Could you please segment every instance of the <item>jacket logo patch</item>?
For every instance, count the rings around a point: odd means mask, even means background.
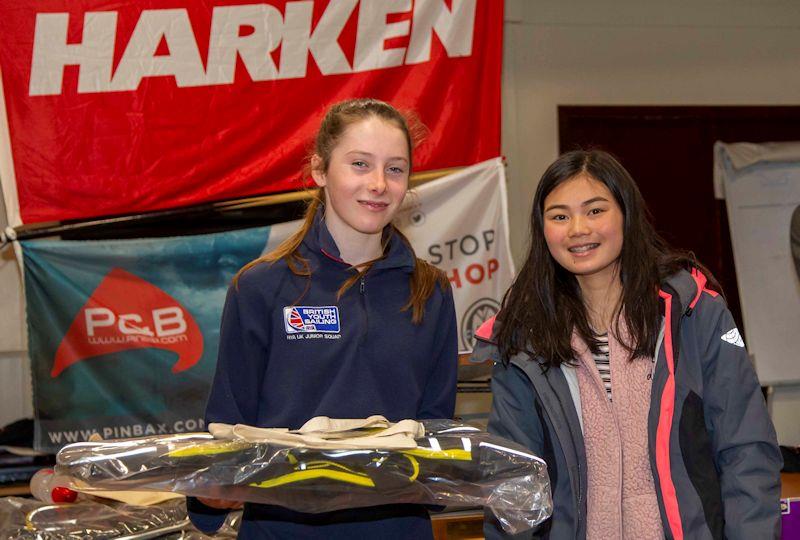
[[[737,328],[734,328],[721,336],[722,340],[734,345],[744,348],[745,344]]]
[[[284,308],[284,321],[287,334],[309,333],[340,333],[340,323],[338,307],[334,306],[289,306]]]

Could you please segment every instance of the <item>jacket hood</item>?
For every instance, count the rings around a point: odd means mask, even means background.
[[[665,279],[662,283],[661,288],[672,294],[673,298],[677,298],[684,312],[688,310],[693,309],[705,287],[708,278],[701,271],[696,268],[689,270],[681,270]]]

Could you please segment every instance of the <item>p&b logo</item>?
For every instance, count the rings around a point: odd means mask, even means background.
[[[51,377],[57,377],[66,368],[85,359],[132,349],[155,348],[169,350],[177,354],[178,359],[172,368],[174,374],[194,366],[203,354],[203,339],[200,329],[189,312],[174,298],[156,286],[120,268],[115,268],[108,273],[75,317],[57,350],[51,372]]]

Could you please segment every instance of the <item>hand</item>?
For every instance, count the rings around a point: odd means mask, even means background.
[[[201,497],[196,497],[200,502],[209,507],[219,509],[224,509],[237,510],[243,507],[243,501],[233,501],[222,499],[205,498]]]

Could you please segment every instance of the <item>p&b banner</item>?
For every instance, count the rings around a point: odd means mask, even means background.
[[[295,230],[297,221],[266,227],[187,237],[105,241],[22,241],[28,324],[29,351],[33,378],[37,449],[54,450],[68,443],[87,439],[94,433],[111,438],[203,430],[203,411],[215,368],[221,314],[227,288],[234,273],[249,261],[270,250]],[[412,243],[417,254],[446,271],[452,285],[459,324],[459,348],[464,353],[472,348],[472,333],[483,320],[495,314],[514,273],[509,250],[504,170],[500,159],[493,159],[420,186],[408,196],[396,221]]]

